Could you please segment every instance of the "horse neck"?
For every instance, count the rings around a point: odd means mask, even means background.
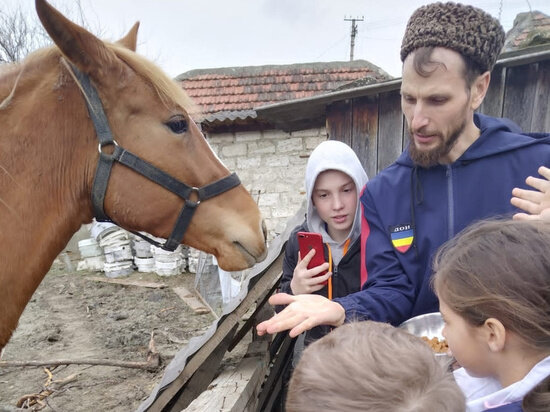
[[[0,348],[6,343],[24,307],[58,255],[82,223],[92,219],[89,197],[89,188],[94,167],[86,156],[93,152],[92,132],[82,98],[74,83],[65,81],[55,67],[48,70],[30,70],[22,76],[14,94],[13,101],[0,112],[0,225],[0,327]],[[0,103],[5,97],[5,87],[0,87]]]

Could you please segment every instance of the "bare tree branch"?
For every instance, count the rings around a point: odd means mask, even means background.
[[[50,42],[45,30],[36,21],[32,21],[23,11],[20,5],[16,9],[10,10],[0,10],[0,63],[13,62],[21,60],[28,54],[38,48],[43,47]]]
[[[51,44],[51,40],[39,21],[34,11],[26,13],[21,4],[12,9],[4,8],[0,9],[0,64],[20,61],[33,51]],[[84,27],[89,28],[90,24],[86,17],[80,0],[75,0],[70,7],[72,9],[63,13],[68,16],[75,15],[74,20]],[[102,33],[101,27],[96,30],[90,30],[100,37]]]

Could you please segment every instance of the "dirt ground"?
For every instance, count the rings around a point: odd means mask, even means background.
[[[147,398],[162,376],[164,368],[189,339],[204,332],[215,319],[212,314],[197,314],[172,291],[172,286],[184,286],[189,290],[193,290],[194,275],[189,274],[167,277],[136,272],[125,279],[135,279],[163,283],[169,286],[159,289],[134,286],[123,286],[95,281],[94,277],[104,277],[103,273],[76,271],[78,256],[72,257],[70,266],[57,259],[31,299],[3,356],[3,361],[37,361],[63,359],[83,360],[88,358],[121,361],[145,362],[152,330],[157,348],[162,360],[161,369],[155,372],[122,367],[79,365],[57,366],[46,371],[44,367],[0,367],[0,411],[13,410],[18,401],[28,395],[48,394],[44,389],[55,387],[47,384],[49,371],[54,381],[72,380],[48,395],[42,397],[43,411],[98,411],[125,412],[135,410],[142,401]],[[34,411],[41,407],[36,405]]]

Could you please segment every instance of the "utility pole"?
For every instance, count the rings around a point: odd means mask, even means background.
[[[354,61],[354,53],[355,39],[357,32],[357,26],[356,22],[358,21],[362,21],[364,20],[364,16],[363,15],[360,19],[358,18],[344,18],[345,21],[351,21],[351,34],[350,55],[350,61]]]

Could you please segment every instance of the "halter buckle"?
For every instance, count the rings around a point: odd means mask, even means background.
[[[105,146],[109,146],[111,145],[115,146],[119,146],[115,139],[110,141],[102,142],[101,141],[98,145],[98,150],[101,155],[103,153],[103,149]]]
[[[190,189],[189,198],[185,200],[185,205],[189,207],[194,208],[198,206],[201,202],[200,195],[200,189],[197,187],[191,187]],[[191,200],[191,196],[194,192],[196,195],[197,201]]]

